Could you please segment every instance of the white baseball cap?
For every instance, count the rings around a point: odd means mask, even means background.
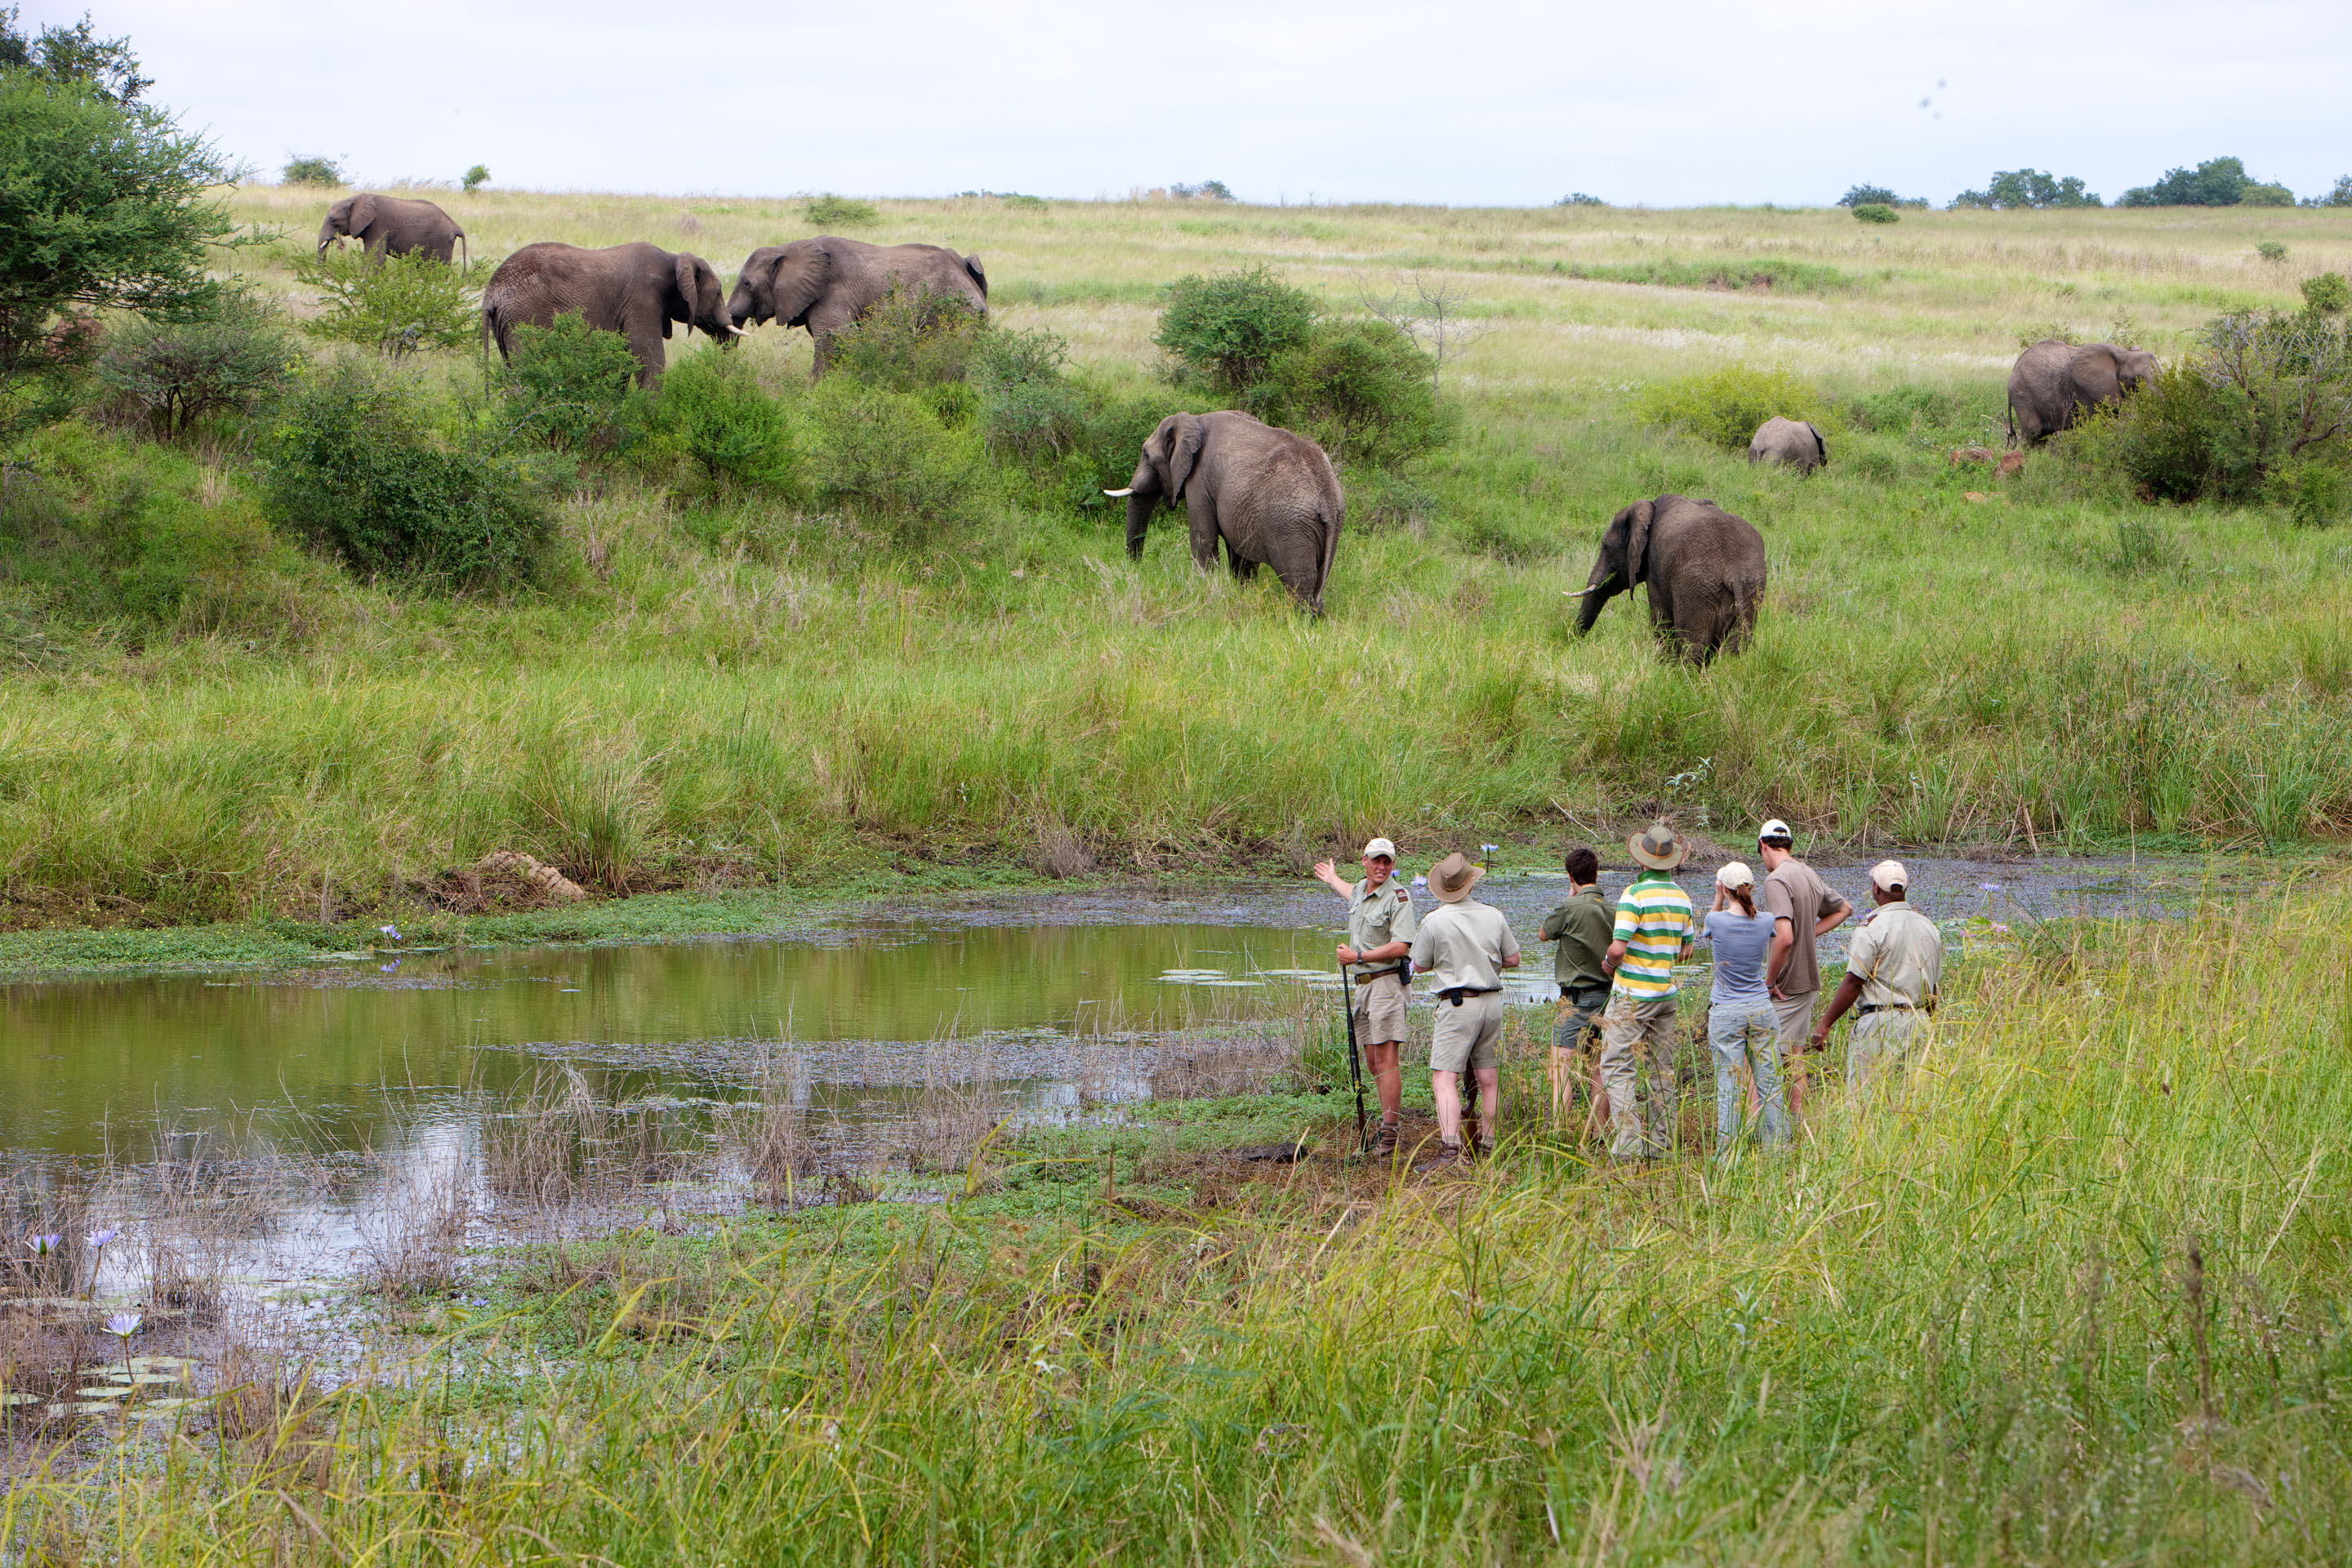
[[[1398,859],[1398,852],[1392,841],[1384,837],[1371,838],[1362,849],[1362,858],[1386,857],[1392,860]]]
[[[1900,862],[1888,858],[1872,868],[1870,874],[1874,885],[1881,890],[1893,891],[1898,889],[1907,889],[1908,879],[1906,870]]]
[[[1776,838],[1786,838],[1793,841],[1793,836],[1788,825],[1780,819],[1775,818],[1765,821],[1759,827],[1757,836],[1759,842]]]
[[[1743,862],[1730,861],[1720,867],[1716,876],[1717,882],[1725,889],[1753,888],[1755,880],[1751,868]]]

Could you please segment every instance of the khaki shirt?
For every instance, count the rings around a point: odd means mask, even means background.
[[[1792,857],[1768,874],[1759,890],[1759,907],[1792,923],[1793,944],[1778,983],[1783,995],[1794,998],[1819,991],[1821,984],[1815,927],[1819,921],[1850,906],[1849,901],[1831,889],[1811,867]]]
[[[1570,990],[1608,988],[1612,982],[1602,963],[1613,938],[1613,913],[1595,887],[1574,893],[1547,914],[1538,931],[1542,940],[1556,942],[1555,979],[1559,985]]]
[[[1936,1000],[1939,989],[1943,946],[1941,933],[1932,921],[1902,900],[1879,906],[1855,932],[1847,946],[1847,973],[1862,981],[1860,1002],[1864,1006],[1927,1006]]]
[[[1393,873],[1377,891],[1367,893],[1364,880],[1354,884],[1350,894],[1348,922],[1349,945],[1361,952],[1399,941],[1412,942],[1420,927],[1408,890]],[[1394,973],[1399,962],[1391,958],[1377,965],[1355,964],[1350,972],[1359,982],[1376,973]]]
[[[1502,961],[1518,958],[1520,950],[1507,921],[1499,910],[1467,897],[1457,903],[1441,903],[1421,925],[1411,952],[1414,966],[1428,973],[1438,990],[1463,988],[1475,991],[1500,990]]]

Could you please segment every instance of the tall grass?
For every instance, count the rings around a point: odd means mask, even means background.
[[[974,1204],[922,1217],[845,1209],[665,1258],[635,1253],[550,1304],[472,1332],[466,1380],[355,1388],[330,1405],[331,1449],[185,1443],[13,1489],[0,1527],[9,1551],[80,1519],[94,1548],[204,1563],[355,1560],[362,1552],[467,1562],[514,1542],[614,1562],[2001,1562],[2294,1563],[2340,1560],[2352,1542],[2344,1394],[2352,1352],[2339,1302],[2352,1232],[2343,1203],[2352,1100],[2352,997],[2339,948],[2352,900],[2340,889],[2231,917],[2042,934],[2025,951],[1971,963],[1909,1091],[1822,1109],[1794,1152],[1601,1173],[1525,1139],[1469,1181],[1384,1186],[1286,1176],[1151,1226],[1100,1216],[1055,1228]]]

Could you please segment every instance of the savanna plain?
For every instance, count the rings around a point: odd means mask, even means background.
[[[1378,832],[1420,860],[1494,840],[1525,859],[1666,813],[1727,843],[1771,813],[1822,852],[1920,844],[2251,856],[2260,888],[2167,918],[1981,929],[1955,958],[1924,1070],[1898,1092],[1816,1100],[1797,1145],[1614,1170],[1539,1121],[1541,1016],[1515,1024],[1503,1152],[1442,1182],[1351,1163],[1329,1024],[1300,1023],[1281,1093],[1160,1104],[1118,1128],[976,1144],[932,1204],[782,1201],[675,1234],[658,1226],[478,1258],[464,1312],[390,1303],[424,1349],[329,1393],[278,1367],[206,1415],[101,1433],[16,1426],[0,1538],[27,1561],[2330,1563],[2352,1550],[2347,1279],[2352,1031],[2339,847],[2352,823],[2352,530],[2279,506],[2152,505],[2063,440],[2006,477],[1953,450],[2002,445],[2002,383],[2021,342],[2057,332],[2181,353],[2219,312],[2300,303],[2303,277],[2352,270],[2352,220],[2330,209],[1916,212],[1872,226],[1840,210],[1283,208],[976,198],[884,204],[860,237],[980,253],[1002,330],[1057,334],[1089,395],[1147,415],[1204,405],[1166,378],[1154,338],[1167,283],[1265,265],[1334,312],[1447,313],[1446,442],[1342,469],[1349,514],[1319,620],[1270,583],[1196,574],[1171,515],[1130,563],[1114,502],[1134,447],[1079,439],[1015,462],[941,425],[967,496],[922,513],[670,480],[646,465],[588,459],[569,472],[551,566],[526,590],[452,595],[363,581],[272,531],[253,476],[258,439],[224,422],[160,443],[88,419],[36,437],[26,471],[68,495],[0,597],[0,856],[11,967],[331,951],[391,920],[444,940],[760,925],[812,898],[1086,876],[1291,872]],[[1762,531],[1772,576],[1753,646],[1701,669],[1663,658],[1629,601],[1577,639],[1571,606],[1610,514],[1664,491],[1711,497]],[[797,203],[443,192],[481,263],[539,238],[691,248],[729,275],[751,248],[814,233]],[[1679,393],[1731,365],[1763,373],[1826,432],[1830,467],[1804,480],[1658,422]],[[224,198],[270,241],[226,259],[293,310],[322,195],[249,186]],[[504,849],[561,867],[595,896],[556,911],[486,917],[457,895],[463,872]],[[822,447],[806,337],[767,327],[733,351]],[[79,515],[158,544],[95,588],[55,542]],[[1204,1128],[1273,1121],[1309,1150],[1296,1163],[1222,1161]],[[457,351],[415,355],[400,372],[461,399],[485,368]]]

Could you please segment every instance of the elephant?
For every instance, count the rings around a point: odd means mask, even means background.
[[[1825,441],[1817,426],[1810,423],[1775,416],[1759,426],[1753,436],[1748,451],[1750,464],[1773,460],[1797,468],[1801,474],[1809,476],[1815,468],[1828,462]]]
[[[359,239],[369,253],[375,256],[400,256],[421,250],[445,263],[450,262],[466,239],[464,231],[440,206],[430,201],[363,193],[339,200],[329,207],[318,235],[318,251],[321,254],[341,237]],[[470,268],[469,247],[466,251],[466,268]]]
[[[987,280],[980,258],[926,244],[882,246],[840,237],[819,237],[782,246],[758,247],[747,258],[727,305],[732,320],[740,327],[776,321],[786,327],[805,326],[815,344],[813,378],[822,375],[830,363],[834,334],[870,310],[895,285],[925,287],[936,293],[963,298],[983,314],[987,308]]]
[[[1127,543],[1130,558],[1140,558],[1150,517],[1158,505],[1183,503],[1188,514],[1192,559],[1202,571],[1213,571],[1222,539],[1234,576],[1246,581],[1265,563],[1301,604],[1319,617],[1342,524],[1344,501],[1338,478],[1319,446],[1286,429],[1267,426],[1246,413],[1228,410],[1200,415],[1179,413],[1164,418],[1145,443],[1129,488],[1104,492],[1127,501]]]
[[[1668,494],[1635,503],[1614,515],[1606,531],[1585,589],[1575,628],[1579,636],[1588,634],[1608,599],[1646,582],[1653,628],[1682,658],[1705,665],[1719,651],[1738,651],[1750,637],[1767,580],[1766,547],[1759,531],[1742,518],[1722,511],[1714,501]]]
[[[2078,346],[2050,338],[2032,344],[2017,360],[2007,385],[2011,443],[2035,444],[2071,426],[2084,408],[2116,402],[2151,379],[2158,369],[2157,358],[2147,352],[2102,342]]]
[[[623,333],[639,364],[638,384],[648,388],[658,383],[666,362],[662,341],[670,338],[673,321],[701,330],[726,345],[740,334],[728,313],[718,277],[708,262],[689,253],[672,253],[643,241],[594,250],[555,242],[537,242],[517,250],[500,264],[483,289],[482,311],[485,340],[494,338],[502,359],[511,354],[510,333],[517,325],[550,326],[560,314],[579,313],[592,328]]]

